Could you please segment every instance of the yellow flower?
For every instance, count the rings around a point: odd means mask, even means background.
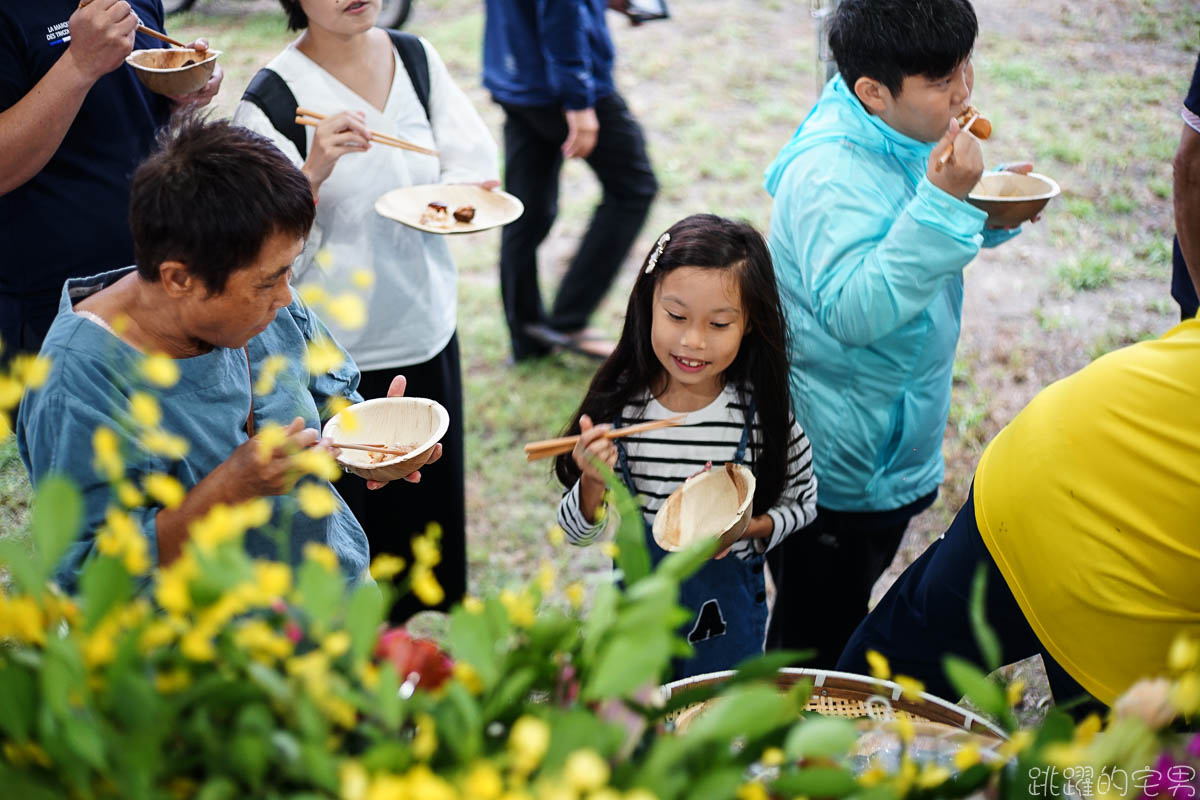
[[[1172,705],[1182,714],[1189,717],[1200,711],[1200,674],[1192,672],[1184,675],[1178,680],[1173,689],[1171,696]]]
[[[331,491],[323,486],[310,482],[302,485],[299,489],[297,495],[298,504],[302,512],[309,517],[315,519],[322,519],[332,514],[337,508],[337,502]]]
[[[151,473],[144,478],[143,488],[146,494],[169,509],[177,508],[183,501],[187,491],[178,480],[171,476],[160,473]]]
[[[331,572],[337,570],[338,566],[337,558],[332,549],[325,545],[314,542],[307,542],[304,547],[303,552],[305,560],[316,562]]]
[[[519,595],[510,590],[503,590],[498,598],[507,610],[510,620],[519,627],[531,627],[535,620],[535,611],[532,597],[527,593],[523,592]]]
[[[311,375],[322,375],[332,372],[343,364],[345,360],[344,354],[333,341],[325,337],[321,337],[309,343],[306,354],[306,367]]]
[[[1076,726],[1075,735],[1075,741],[1079,744],[1087,746],[1100,731],[1103,725],[1100,715],[1096,713],[1092,713]]]
[[[357,414],[351,410],[347,406],[338,412],[340,414],[339,421],[341,429],[346,432],[355,432],[360,426],[359,420]],[[339,398],[347,403],[346,398]]]
[[[758,782],[748,782],[740,786],[737,790],[735,795],[738,800],[769,800],[769,796],[764,786]]]
[[[149,623],[141,633],[138,641],[139,647],[143,653],[148,653],[171,644],[175,640],[177,633],[173,626],[161,619],[157,619]]]
[[[953,761],[955,768],[961,772],[969,769],[977,764],[981,762],[981,754],[976,744],[968,743],[955,752]]]
[[[274,599],[285,596],[290,590],[292,582],[292,572],[288,564],[261,560],[254,563],[254,582],[264,605]]]
[[[606,785],[610,776],[610,769],[608,764],[595,750],[588,748],[573,751],[568,757],[564,766],[563,776],[569,785],[578,792],[585,792],[592,791]]]
[[[1172,673],[1179,673],[1194,669],[1200,659],[1200,641],[1191,638],[1184,633],[1180,633],[1171,644],[1168,655],[1168,665]]]
[[[273,512],[273,506],[269,500],[260,497],[234,506],[230,509],[239,528],[245,530],[261,527],[269,521]]]
[[[431,522],[423,534],[412,538],[411,547],[416,565],[430,567],[436,566],[441,560],[440,548],[438,543],[441,535],[441,527]]]
[[[314,262],[323,270],[327,271],[334,265],[334,258],[331,252],[326,248],[321,248],[316,253],[314,257]]]
[[[911,742],[915,735],[915,728],[911,718],[906,715],[898,715],[894,721],[896,730],[902,742],[906,744]]]
[[[527,774],[535,769],[540,763],[548,748],[550,735],[550,728],[542,719],[525,714],[515,722],[511,730],[507,745],[513,759],[513,767],[518,773]]]
[[[325,313],[341,327],[350,330],[354,330],[364,326],[367,319],[367,310],[363,299],[357,294],[350,292],[346,292],[331,298],[325,306]]]
[[[916,679],[908,676],[896,675],[893,680],[900,686],[904,697],[915,702],[923,702],[922,694],[925,688],[923,683]]]
[[[472,595],[466,595],[463,600],[463,607],[468,613],[475,614],[483,613],[485,607],[482,601]]]
[[[543,595],[549,594],[553,589],[556,577],[554,567],[547,561],[542,561],[535,579],[538,587]]]
[[[614,541],[608,541],[601,544],[601,549],[604,554],[610,558],[615,559],[619,556],[619,548]]]
[[[155,687],[158,692],[168,694],[180,691],[190,685],[191,681],[190,673],[186,670],[182,668],[177,668],[171,671],[158,673],[155,678]]]
[[[137,524],[128,514],[110,506],[106,511],[106,521],[97,533],[96,546],[101,554],[122,559],[126,570],[133,575],[141,575],[149,569],[148,545]]]
[[[93,432],[94,470],[108,481],[117,481],[123,473],[124,468],[119,449],[119,441],[115,432],[108,427],[100,426]]]
[[[0,375],[0,409],[9,409],[14,407],[19,403],[24,391],[24,388],[21,382],[9,376]]]
[[[373,286],[375,279],[374,273],[364,268],[354,270],[351,277],[352,283],[356,288],[363,290],[369,289]]]
[[[435,606],[441,603],[445,596],[444,591],[432,570],[419,564],[413,567],[410,579],[410,584],[413,592],[426,606]]]
[[[370,567],[370,575],[377,581],[387,581],[404,570],[406,563],[403,558],[391,554],[383,553],[372,560]]]
[[[648,790],[639,788],[628,791],[624,796],[624,800],[658,800],[658,797]]]
[[[867,650],[866,655],[871,675],[876,678],[882,680],[886,680],[890,678],[891,673],[887,658],[875,650]]]
[[[254,385],[254,393],[260,396],[269,395],[274,389],[277,375],[288,365],[288,358],[279,354],[272,354],[262,361],[259,370],[259,376]]]
[[[1019,704],[1024,696],[1024,692],[1026,687],[1025,682],[1018,677],[1006,686],[1006,698],[1009,706],[1015,706]]]
[[[283,427],[276,423],[270,422],[261,427],[255,436],[257,456],[260,462],[265,462],[272,458],[276,450],[289,448],[289,438]]]
[[[44,384],[50,374],[51,363],[50,359],[41,355],[25,354],[18,354],[12,359],[11,374],[28,389],[38,389]]]
[[[207,551],[214,549],[221,544],[234,539],[243,532],[239,527],[237,518],[230,507],[221,502],[212,506],[205,515],[191,522],[188,527],[190,541],[199,549]]]
[[[183,635],[180,641],[180,652],[187,658],[193,661],[202,662],[214,661],[216,652],[210,633],[200,628],[194,628]]]
[[[306,284],[298,288],[298,293],[301,299],[306,305],[313,306],[323,304],[329,295],[322,286],[315,284]]]
[[[351,644],[351,640],[349,634],[344,631],[338,631],[327,635],[321,644],[322,650],[333,659],[336,659],[348,652]]]
[[[465,796],[471,800],[495,800],[503,793],[503,782],[499,771],[489,762],[481,760],[475,763],[465,777],[462,786]]]
[[[182,437],[169,433],[161,429],[155,429],[144,432],[140,438],[141,444],[148,450],[156,454],[162,455],[173,460],[179,460],[187,455],[189,448],[187,440]]]
[[[312,475],[323,480],[332,482],[338,480],[343,472],[331,454],[326,450],[314,448],[308,448],[293,455],[291,459],[291,466],[303,473]]]
[[[52,764],[44,749],[35,742],[29,741],[22,744],[17,744],[11,741],[5,741],[3,745],[3,755],[10,763],[19,768],[28,764],[32,764],[49,769]]]
[[[163,354],[153,354],[146,357],[141,364],[142,375],[151,383],[161,388],[169,388],[178,382],[180,373],[179,368],[173,359]]]
[[[437,746],[436,725],[433,718],[427,714],[420,713],[415,715],[416,728],[412,743],[412,753],[415,758],[422,761],[428,761],[436,751]]]
[[[85,638],[81,650],[85,665],[90,669],[95,670],[112,662],[116,654],[115,637],[116,631],[114,626],[101,623],[94,631]]]
[[[358,723],[358,714],[353,704],[339,697],[331,696],[326,696],[319,699],[321,709],[335,724],[347,729],[353,728]]]
[[[144,392],[135,392],[129,399],[130,415],[139,426],[150,428],[156,427],[160,423],[162,416],[161,409],[157,400],[154,396]]]
[[[0,411],[0,439],[4,439],[13,434],[13,431],[10,418],[8,413],[4,411]]]
[[[785,760],[785,754],[783,750],[777,747],[771,747],[766,749],[760,757],[760,762],[765,766],[769,767],[782,765]]]
[[[369,776],[364,766],[359,761],[352,759],[344,760],[339,768],[340,800],[366,800],[369,784]]]
[[[951,772],[947,767],[930,764],[926,764],[917,778],[916,782],[919,787],[924,788],[931,788],[942,785],[951,776]]]
[[[13,638],[20,642],[42,645],[45,641],[45,634],[42,612],[37,603],[32,597],[21,595],[12,598],[0,593],[0,639]]]
[[[575,581],[564,588],[564,593],[568,601],[573,609],[578,610],[583,604],[585,597],[585,591],[583,583],[579,581]]]
[[[562,545],[565,541],[565,532],[562,527],[556,524],[552,524],[548,529],[547,536],[549,543],[553,546],[557,547]]]
[[[127,508],[137,508],[145,503],[145,498],[142,493],[138,490],[134,484],[126,480],[121,480],[118,484],[116,488],[118,500]]]
[[[400,777],[392,775],[380,775],[372,779],[367,791],[366,800],[408,800],[412,797],[409,793],[406,781]]]
[[[888,774],[886,770],[879,766],[873,766],[858,776],[858,783],[867,788],[871,788],[879,785],[886,779]]]
[[[241,623],[234,633],[234,642],[241,649],[248,651],[255,660],[268,663],[289,658],[293,652],[293,644],[291,640],[275,631],[268,623],[261,619],[251,619]]]
[[[417,800],[458,800],[458,795],[454,788],[449,782],[435,774],[425,764],[418,764],[409,770],[406,776],[409,795]]]
[[[185,551],[185,555],[159,571],[156,584],[155,597],[160,606],[170,614],[181,616],[190,609],[192,604],[190,586],[190,582],[197,572],[196,562]]]
[[[1034,734],[1028,730],[1020,729],[1012,734],[1009,739],[1001,744],[997,749],[997,754],[1000,758],[998,763],[1001,765],[1028,748],[1034,742]]]
[[[472,665],[465,661],[456,661],[453,666],[453,677],[459,681],[470,694],[475,695],[479,695],[483,690],[483,686],[482,681],[477,671]]]

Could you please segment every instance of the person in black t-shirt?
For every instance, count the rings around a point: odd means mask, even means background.
[[[156,131],[168,118],[171,102],[205,104],[216,94],[223,76],[218,65],[206,87],[187,97],[166,98],[147,91],[123,60],[133,49],[161,47],[159,41],[136,31],[137,23],[163,30],[162,0],[71,0],[0,4],[0,343],[0,360],[22,351],[37,351],[55,314],[64,281],[133,264],[133,249],[128,226],[129,181],[134,168],[150,152]]]
[[[1180,306],[1182,320],[1195,317],[1200,304],[1193,278],[1200,284],[1200,240],[1187,231],[1200,230],[1200,56],[1198,59],[1191,83],[1181,114],[1185,123],[1180,144],[1174,160],[1174,205],[1177,234],[1173,248],[1173,269],[1171,293]],[[1196,224],[1184,225],[1189,220]]]

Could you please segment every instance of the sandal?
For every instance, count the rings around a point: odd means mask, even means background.
[[[524,327],[525,334],[547,346],[569,351],[595,360],[604,361],[615,351],[616,343],[601,331],[589,328],[568,333],[556,330],[544,324],[531,324]]]

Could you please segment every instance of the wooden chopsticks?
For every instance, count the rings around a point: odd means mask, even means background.
[[[177,40],[143,25],[139,23],[137,27],[137,31],[182,49],[192,49],[187,45]]]
[[[936,163],[935,170],[940,170],[948,161],[952,157],[954,150],[953,140],[951,141]],[[980,118],[980,114],[975,113],[962,128],[960,132],[969,132],[972,125]]]
[[[528,443],[523,447],[528,461],[531,462],[571,451],[579,440],[580,436],[576,435]],[[642,423],[626,427],[613,429],[604,434],[605,439],[614,439],[668,427],[679,425],[686,421],[688,414],[681,414],[674,417]]]
[[[357,450],[390,455],[396,455],[400,456],[409,455],[412,451],[402,451],[390,448],[383,445],[347,443],[334,442],[329,446],[340,449]]]
[[[438,151],[429,149],[390,135],[370,130],[370,140],[374,142],[387,145],[401,149],[436,157],[440,155]],[[295,123],[307,126],[316,127],[319,121],[327,117],[323,114],[302,107],[296,109]]]

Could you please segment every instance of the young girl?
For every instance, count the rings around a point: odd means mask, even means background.
[[[762,236],[750,226],[711,215],[695,215],[678,222],[660,238],[637,276],[617,349],[598,371],[568,431],[582,434],[575,451],[557,458],[556,474],[568,489],[559,506],[558,520],[573,544],[590,544],[604,527],[598,512],[606,489],[593,457],[615,469],[643,505],[647,544],[654,564],[666,555],[649,534],[655,514],[664,501],[687,478],[710,464],[744,463],[754,472],[757,482],[751,522],[743,538],[708,563],[682,586],[680,602],[696,615],[683,629],[696,654],[678,666],[676,678],[729,668],[762,651],[767,619],[763,571],[764,553],[815,519],[816,489],[809,442],[790,412],[785,326],[771,260]],[[608,428],[675,416],[687,412],[685,424],[616,440],[601,438]]]

